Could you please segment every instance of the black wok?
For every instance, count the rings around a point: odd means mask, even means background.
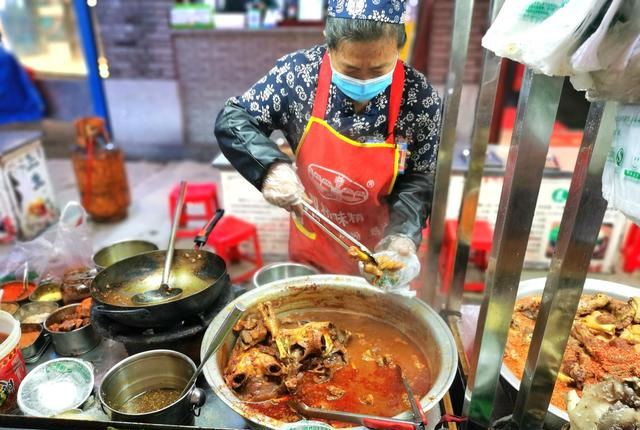
[[[176,249],[174,253],[168,284],[170,288],[178,288],[183,291],[180,295],[160,302],[136,303],[132,300],[134,295],[157,289],[160,285],[167,251],[151,251],[122,260],[106,268],[95,277],[91,285],[91,293],[94,303],[93,311],[102,314],[115,321],[128,326],[146,328],[172,326],[187,318],[191,318],[211,308],[223,290],[230,287],[230,280],[224,260],[212,252],[195,249]],[[224,211],[220,210],[195,239],[198,248],[204,242]]]
[[[210,308],[223,290],[231,286],[224,261],[218,256],[209,251],[181,249],[175,251],[169,283],[170,288],[181,288],[184,293],[168,301],[141,305],[135,305],[130,298],[139,293],[158,288],[165,259],[165,251],[152,251],[120,261],[99,273],[94,279],[91,286],[91,293],[94,303],[94,311],[102,314],[122,324],[135,327],[156,327],[169,326],[198,314]]]

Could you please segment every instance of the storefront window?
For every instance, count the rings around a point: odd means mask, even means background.
[[[0,0],[0,28],[3,44],[14,53],[24,65],[31,68],[37,72],[64,75],[86,75],[87,72],[80,43],[72,0]]]

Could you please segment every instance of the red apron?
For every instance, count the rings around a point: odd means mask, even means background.
[[[328,101],[332,72],[329,57],[325,54],[320,69],[317,89],[312,114],[296,151],[297,173],[315,207],[350,234],[371,249],[381,240],[389,218],[388,206],[384,199],[392,190],[398,173],[399,151],[393,133],[399,113],[404,84],[404,66],[398,59],[393,76],[390,95],[387,141],[383,142],[371,142],[363,143],[344,137],[324,121]],[[290,225],[289,254],[292,260],[314,266],[325,273],[348,274],[358,274],[357,265],[338,244],[305,217],[298,221],[293,218]]]

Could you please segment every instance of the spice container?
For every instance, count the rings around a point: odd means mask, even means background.
[[[53,302],[33,302],[22,305],[13,317],[22,323],[42,324],[49,315],[58,309],[58,304]]]
[[[62,300],[65,305],[73,303],[77,303],[91,296],[90,291],[90,285],[97,272],[93,269],[82,268],[77,270],[67,271],[64,275],[61,290]]]
[[[29,296],[29,300],[33,302],[62,302],[62,297],[61,288],[60,284],[52,281],[42,282]]]
[[[7,312],[11,315],[13,316],[17,312],[20,307],[21,306],[17,303],[13,302],[4,302],[0,303],[0,310]]]
[[[21,337],[19,343],[19,345],[26,363],[35,362],[42,354],[49,343],[49,339],[44,332],[41,324],[23,323],[21,326]]]

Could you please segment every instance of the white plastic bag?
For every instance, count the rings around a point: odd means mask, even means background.
[[[572,58],[572,65],[574,72],[571,81],[576,90],[587,91],[587,99],[591,101],[606,100],[618,101],[624,103],[640,103],[640,87],[636,84],[640,82],[640,17],[640,2],[633,0],[614,0],[598,29],[574,54]]]
[[[506,0],[494,22],[483,38],[482,45],[498,55],[525,64],[536,72],[554,76],[566,76],[572,73],[570,58],[573,53],[587,37],[587,30],[608,0],[549,0],[543,1],[525,0]]]
[[[575,72],[589,72],[604,69],[599,59],[598,52],[601,44],[605,38],[612,23],[623,1],[624,0],[612,0],[610,5],[598,28],[576,51],[571,58],[571,65]]]
[[[8,258],[0,268],[0,275],[13,274],[20,277],[26,261],[30,269],[38,273],[38,279],[50,277],[60,281],[67,270],[81,267],[88,268],[93,267],[92,257],[93,253],[93,247],[87,223],[87,214],[81,205],[76,202],[70,202],[65,207],[56,226],[54,231],[49,231],[34,240],[27,242],[19,242],[15,244]]]
[[[611,206],[621,211],[628,218],[635,223],[640,225],[640,105],[620,105],[616,117],[616,128],[612,146],[609,152],[603,173],[602,184],[603,197],[608,201]]]

